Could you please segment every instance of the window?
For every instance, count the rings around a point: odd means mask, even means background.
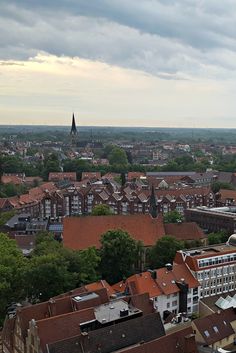
[[[218,328],[216,327],[218,326],[213,326],[214,332],[217,333],[219,332]]]
[[[170,308],[170,303],[167,303],[167,308]]]
[[[176,300],[172,302],[172,307],[175,306],[177,306],[177,300]]]
[[[209,337],[210,335],[207,329],[206,331],[205,329],[204,333],[206,337]]]

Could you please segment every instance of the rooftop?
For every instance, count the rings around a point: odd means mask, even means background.
[[[113,301],[99,306],[94,309],[95,317],[100,324],[105,324],[109,322],[113,322],[121,319],[124,318],[141,315],[142,311],[130,305],[125,301],[121,299],[115,301]]]

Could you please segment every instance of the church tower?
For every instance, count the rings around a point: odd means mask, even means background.
[[[73,147],[77,147],[76,146],[78,139],[78,132],[76,126],[74,114],[73,112],[72,120],[72,124],[70,134],[71,144]]]
[[[157,218],[157,205],[155,193],[153,184],[152,187],[150,198],[150,201],[149,212],[152,217],[153,218]]]

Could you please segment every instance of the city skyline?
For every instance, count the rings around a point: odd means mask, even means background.
[[[69,125],[71,115],[74,110],[79,126],[109,126],[174,127],[231,128],[235,127],[236,106],[235,97],[236,85],[235,42],[233,24],[236,17],[235,6],[231,0],[226,0],[224,4],[211,1],[161,1],[143,0],[137,3],[133,0],[110,1],[102,0],[97,2],[69,1],[32,3],[26,0],[20,2],[3,0],[0,5],[0,28],[2,34],[0,44],[0,124]]]

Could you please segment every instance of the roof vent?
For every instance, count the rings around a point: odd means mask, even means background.
[[[173,267],[171,263],[167,263],[165,266],[167,270],[168,271],[172,271]]]

